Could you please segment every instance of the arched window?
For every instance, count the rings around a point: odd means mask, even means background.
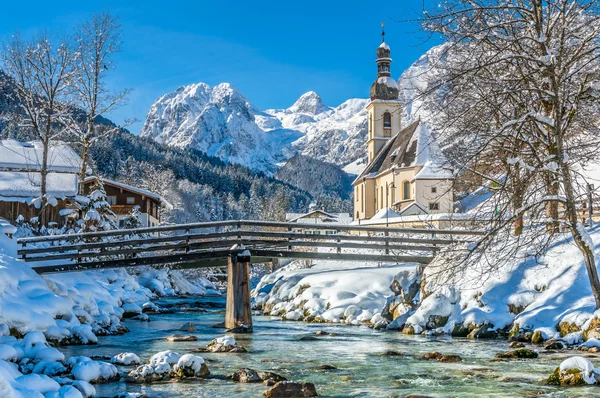
[[[357,210],[356,215],[356,220],[360,219],[359,218],[359,213]]]
[[[384,129],[391,129],[392,125],[391,124],[391,115],[389,112],[385,112],[383,115],[383,125]]]
[[[411,194],[410,189],[411,189],[410,182],[408,181],[404,181],[403,184],[403,200],[406,200],[411,198]]]
[[[383,208],[384,206],[384,189],[382,185],[380,188],[380,207]]]

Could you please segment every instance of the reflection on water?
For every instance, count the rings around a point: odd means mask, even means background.
[[[600,389],[596,387],[561,389],[545,385],[540,379],[548,377],[566,354],[542,354],[535,360],[508,362],[490,362],[495,353],[507,350],[506,341],[475,341],[443,337],[431,338],[404,335],[398,332],[378,332],[362,326],[358,327],[309,324],[259,316],[254,318],[254,334],[234,335],[238,343],[248,349],[248,354],[198,354],[205,357],[212,375],[227,375],[242,367],[275,372],[295,381],[309,381],[315,384],[320,395],[329,397],[402,397],[407,394],[425,394],[437,397],[593,397],[600,396]],[[64,348],[65,355],[103,355],[112,356],[124,351],[135,352],[145,362],[156,352],[169,349],[183,354],[224,334],[223,330],[211,327],[223,320],[222,309],[214,308],[204,312],[183,312],[151,316],[151,322],[125,321],[132,333],[121,336],[99,337],[99,346],[73,346]],[[260,397],[267,388],[260,384],[237,384],[227,380],[209,379],[182,383],[168,382],[143,386],[123,383],[96,385],[98,396],[112,396],[120,392],[144,392],[150,397]],[[167,342],[163,338],[176,332],[186,322],[195,323],[198,342]],[[418,360],[419,355],[432,351],[461,355],[463,363],[442,363]],[[160,305],[203,301],[224,306],[223,298],[164,298],[156,302]],[[326,330],[331,335],[318,337],[317,341],[299,341],[302,336],[313,335],[318,330]],[[317,367],[324,364],[334,365],[338,370],[316,371]],[[403,356],[382,356],[385,351],[402,352]]]

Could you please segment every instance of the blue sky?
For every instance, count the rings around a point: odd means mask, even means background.
[[[123,50],[116,58],[116,70],[111,74],[110,83],[113,87],[134,89],[127,104],[109,116],[119,123],[126,117],[136,117],[143,121],[150,106],[158,97],[183,85],[200,81],[213,85],[229,81],[260,109],[289,107],[302,93],[313,90],[320,94],[326,104],[334,106],[349,98],[368,96],[368,90],[376,75],[375,51],[380,41],[380,22],[386,22],[386,41],[391,46],[393,61],[392,68],[393,76],[398,78],[402,71],[435,43],[425,39],[417,24],[394,21],[414,18],[422,5],[422,0],[409,0],[384,2],[307,0],[303,1],[212,1],[202,0],[193,2],[161,1],[99,1],[63,0],[59,1],[12,1],[3,4],[0,16],[0,35],[4,38],[16,30],[28,34],[40,29],[62,30],[66,32],[93,12],[109,11],[118,16],[123,27]],[[139,123],[131,127],[132,132],[139,132]]]

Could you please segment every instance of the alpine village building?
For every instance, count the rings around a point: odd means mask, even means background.
[[[401,216],[411,216],[444,213],[452,213],[454,200],[453,195],[453,172],[447,165],[447,161],[426,125],[419,120],[402,128],[402,103],[399,97],[399,86],[391,76],[391,50],[384,40],[385,34],[382,30],[382,42],[376,52],[377,56],[378,76],[370,89],[370,101],[367,106],[368,116],[368,138],[367,142],[368,162],[366,166],[353,183],[354,193],[354,222],[385,217],[391,213],[394,217]]]

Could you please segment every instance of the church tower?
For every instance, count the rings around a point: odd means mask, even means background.
[[[368,116],[368,139],[367,143],[368,151],[368,162],[371,162],[385,144],[393,135],[401,130],[401,103],[399,99],[399,90],[396,82],[391,76],[390,66],[392,61],[390,57],[391,51],[384,39],[385,34],[382,23],[382,42],[376,52],[377,56],[378,76],[376,80],[372,85],[370,89],[370,102],[367,106]]]

